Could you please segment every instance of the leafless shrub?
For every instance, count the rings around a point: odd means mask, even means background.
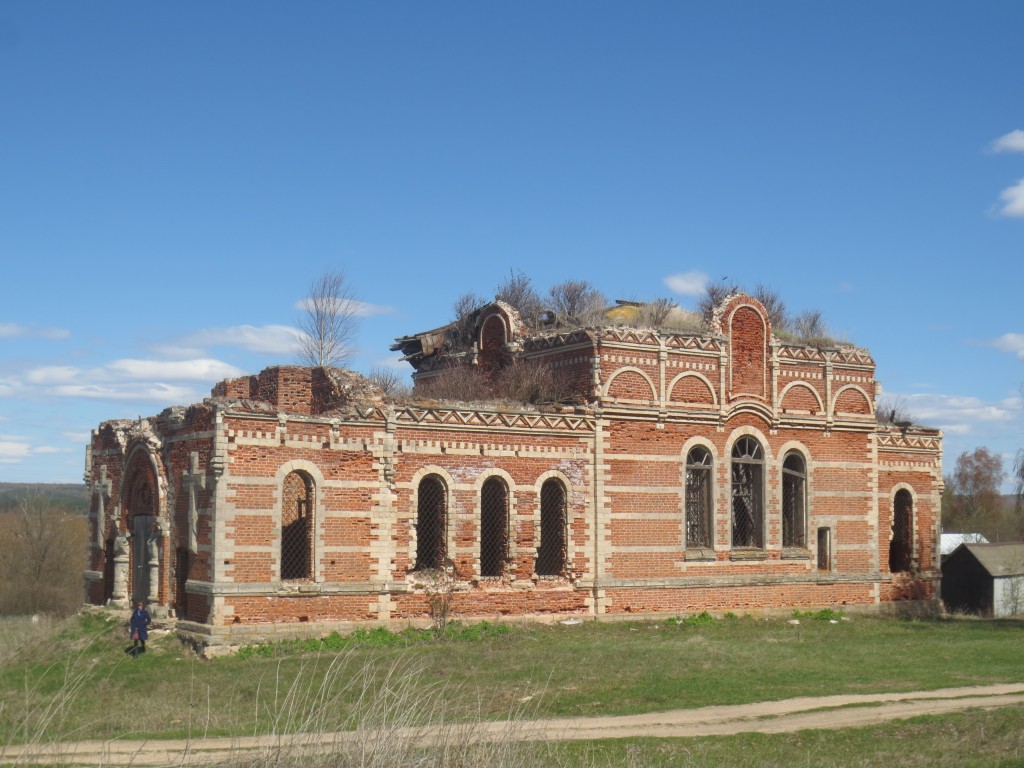
[[[373,366],[366,377],[370,382],[382,391],[384,395],[391,397],[406,397],[412,392],[407,377],[395,369],[383,366]]]
[[[755,288],[752,296],[760,302],[766,309],[772,328],[777,331],[785,330],[788,324],[788,319],[786,306],[778,291],[760,283]]]
[[[663,326],[677,306],[673,301],[665,298],[660,298],[644,304],[639,307],[637,312],[635,321],[638,326],[644,327],[659,328]]]
[[[809,310],[795,317],[791,325],[791,330],[794,336],[803,339],[828,337],[828,330],[820,310]]]
[[[470,366],[448,369],[431,378],[418,382],[415,394],[427,398],[441,400],[451,400],[471,402],[488,400],[493,396],[488,381],[478,368]]]
[[[358,301],[343,272],[334,271],[325,273],[311,283],[309,297],[302,302],[305,313],[298,322],[303,334],[300,340],[299,359],[307,366],[344,367],[351,361],[352,347],[358,328]]]
[[[736,284],[723,279],[715,282],[708,283],[703,294],[699,299],[696,306],[696,312],[706,326],[711,324],[715,308],[728,296],[741,290]]]
[[[488,303],[486,300],[474,293],[467,293],[460,296],[453,304],[454,321],[446,333],[445,346],[449,352],[456,352],[468,350],[472,347],[474,340],[474,312]]]
[[[533,328],[538,326],[544,309],[543,303],[532,284],[531,278],[520,271],[512,270],[509,275],[495,290],[495,298],[508,304],[517,310],[525,324],[529,327]]]
[[[492,383],[495,396],[514,401],[530,403],[557,402],[565,397],[564,386],[554,369],[547,363],[537,360],[515,360],[496,373]]]
[[[549,290],[548,308],[552,311],[560,324],[574,327],[588,325],[602,317],[608,302],[607,298],[586,280],[570,280],[552,286]]]
[[[21,501],[16,511],[0,515],[0,615],[17,615],[41,613],[68,614],[77,609],[83,602],[82,579],[87,520],[54,505],[44,494],[28,493]]]
[[[445,567],[420,571],[416,575],[417,580],[422,583],[427,602],[432,629],[436,637],[443,637],[451,615],[456,585],[456,577],[453,564],[448,563]]]
[[[903,425],[913,423],[913,419],[910,412],[906,401],[902,398],[894,400],[889,398],[883,397],[879,402],[876,409],[876,415],[877,421],[881,424]]]

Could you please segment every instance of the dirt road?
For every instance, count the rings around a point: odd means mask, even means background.
[[[693,737],[736,734],[746,732],[776,733],[812,729],[834,729],[861,726],[920,715],[945,713],[974,708],[988,709],[1024,703],[1024,684],[1006,684],[914,692],[798,698],[779,701],[609,717],[563,718],[530,721],[481,723],[470,726],[473,739],[554,740],[585,740],[632,737]],[[0,748],[0,764],[24,764],[170,766],[200,765],[281,749],[299,753],[324,751],[346,741],[382,738],[373,734],[346,732],[297,736],[214,738],[197,740],[135,741],[131,740],[91,741]],[[415,738],[419,744],[431,741],[431,731],[388,730],[386,738]]]

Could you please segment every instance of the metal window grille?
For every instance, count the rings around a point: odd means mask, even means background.
[[[902,489],[895,494],[893,505],[892,540],[890,545],[889,568],[891,572],[909,571],[911,567],[912,537],[912,508],[913,504],[911,494],[906,489]]]
[[[311,480],[300,473],[292,472],[284,480],[282,507],[281,565],[281,580],[303,580],[312,578],[313,510]]]
[[[702,447],[696,447],[688,453],[685,481],[686,539],[686,547],[712,547],[711,459],[710,451]]]
[[[783,489],[783,508],[782,523],[784,547],[806,547],[805,529],[806,511],[806,478],[804,460],[797,454],[788,454],[784,460],[782,481]]]
[[[444,566],[446,558],[446,526],[447,494],[446,487],[441,479],[435,476],[422,479],[419,486],[417,504],[416,543],[416,570],[439,569]]]
[[[567,518],[566,507],[567,495],[564,487],[560,481],[550,478],[541,486],[540,541],[537,552],[535,571],[538,576],[560,576],[564,574],[567,557]]]
[[[734,547],[763,548],[763,463],[761,447],[756,441],[748,437],[743,437],[735,444],[732,454],[732,543]]]
[[[480,573],[483,577],[498,577],[503,575],[508,555],[508,491],[503,481],[498,478],[490,478],[484,484],[481,491]]]

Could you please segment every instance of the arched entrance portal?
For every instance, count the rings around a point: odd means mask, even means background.
[[[127,468],[122,505],[126,512],[126,520],[130,538],[128,582],[132,604],[139,601],[156,605],[159,601],[161,546],[161,531],[158,523],[159,499],[155,468],[147,455],[141,451],[133,456]]]

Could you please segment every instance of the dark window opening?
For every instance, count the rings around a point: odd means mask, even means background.
[[[555,479],[549,479],[541,487],[540,539],[535,566],[535,571],[538,576],[560,576],[564,574],[567,557],[567,495],[563,484]]]
[[[740,548],[763,548],[763,455],[761,447],[757,441],[749,437],[742,437],[735,444],[732,451],[732,546]]]
[[[806,547],[806,476],[804,459],[798,453],[789,453],[784,459],[782,478],[783,499],[782,520],[783,547]]]
[[[712,535],[713,529],[712,518],[712,461],[710,452],[706,448],[698,446],[689,451],[687,458],[685,482],[686,546],[690,548],[709,548],[713,546]]]
[[[485,577],[498,577],[503,575],[508,557],[508,492],[505,483],[499,478],[493,477],[484,482],[481,492],[480,574]]]
[[[305,580],[312,579],[313,527],[313,488],[311,479],[299,472],[292,472],[284,480],[282,508],[281,569],[281,580]]]
[[[895,494],[893,505],[892,536],[889,555],[889,572],[909,571],[911,567],[912,543],[912,523],[913,501],[909,491],[902,489]]]
[[[820,527],[817,532],[817,567],[819,571],[832,571],[831,543],[831,529],[827,527]]]
[[[416,570],[439,569],[444,567],[447,555],[446,543],[447,501],[446,486],[438,476],[430,476],[423,479],[419,485],[417,505],[417,524]]]

